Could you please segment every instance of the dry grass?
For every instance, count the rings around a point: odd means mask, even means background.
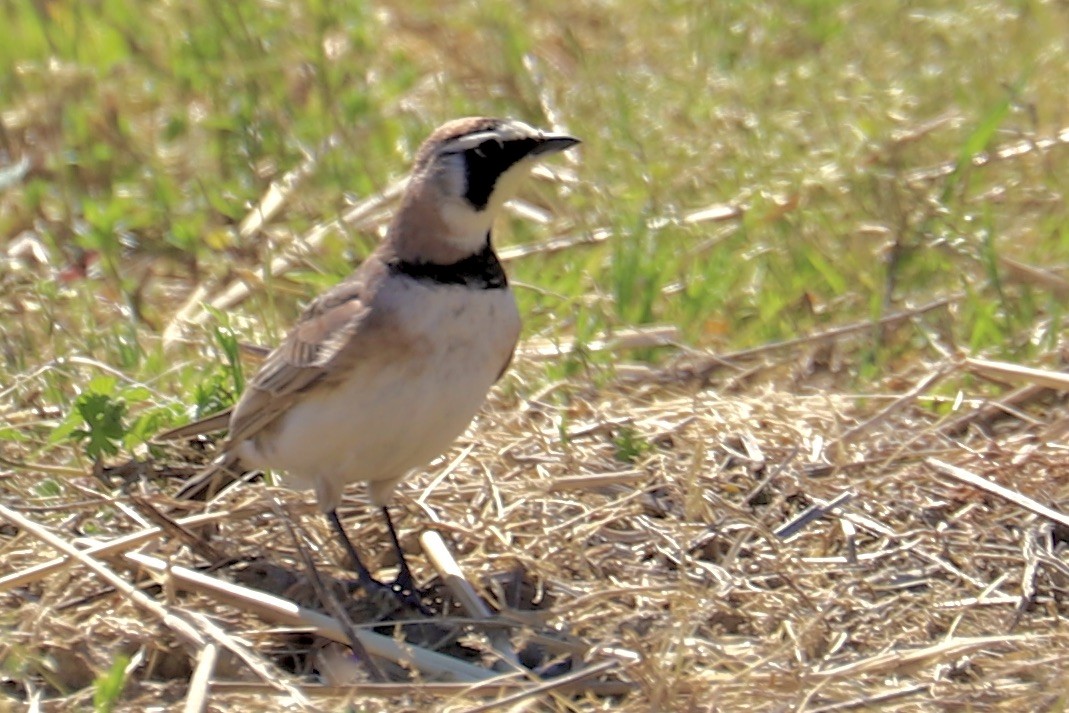
[[[336,588],[356,629],[378,628],[486,672],[510,644],[526,664],[547,666],[544,689],[528,674],[492,684],[436,684],[423,673],[378,660],[388,682],[373,683],[339,648],[228,594],[185,593],[186,584],[164,574],[151,598],[161,612],[109,587],[80,562],[0,594],[17,625],[3,645],[8,660],[14,650],[43,651],[7,682],[32,700],[67,690],[66,706],[89,705],[88,671],[106,669],[121,651],[140,664],[122,696],[131,709],[158,702],[196,707],[199,690],[216,710],[263,710],[265,705],[335,709],[346,700],[358,709],[469,710],[512,694],[524,710],[842,710],[880,705],[892,710],[927,710],[931,705],[1049,711],[1063,705],[1069,638],[1061,625],[1069,576],[1063,555],[1069,529],[982,489],[965,485],[924,462],[934,456],[1048,506],[1069,500],[1069,469],[1051,392],[1041,392],[993,422],[986,402],[964,396],[956,410],[938,409],[903,381],[904,399],[889,395],[791,394],[766,386],[731,394],[694,381],[694,355],[668,370],[637,366],[612,385],[596,390],[562,382],[519,406],[498,395],[453,454],[402,488],[396,513],[418,577],[443,599],[445,614],[423,622]],[[149,537],[139,548],[176,566],[198,567],[222,553],[232,561],[210,574],[215,579],[273,592],[299,604],[320,608],[288,529],[295,523],[322,574],[345,575],[328,529],[303,497],[260,486],[241,486],[209,506],[222,520],[185,528],[190,535]],[[499,613],[483,623],[456,607],[418,548],[417,534],[427,527],[440,532],[468,577]],[[109,534],[139,529],[135,497],[68,508],[55,535],[68,538],[84,520],[114,514]],[[356,492],[346,513],[364,548],[379,567],[389,567],[384,529]],[[33,532],[7,528],[3,553],[6,571],[16,573],[39,563],[44,556]],[[154,581],[116,553],[92,557],[130,584],[145,587]],[[145,495],[158,509],[170,508],[165,481]],[[195,666],[202,687],[188,685]]]
[[[1066,3],[995,0],[983,4],[558,2],[401,3],[109,2],[7,3],[0,33],[0,319],[0,710],[452,710],[1066,710],[1067,429],[1064,367],[1069,222]],[[231,490],[197,513],[167,497],[211,455],[210,442],[148,449],[143,440],[199,408],[225,404],[241,386],[224,336],[274,344],[304,300],[340,278],[378,239],[415,144],[440,120],[475,112],[567,125],[585,144],[530,187],[495,237],[517,290],[526,329],[520,359],[465,440],[401,488],[395,511],[411,561],[442,612],[426,621],[347,591],[341,551],[307,496],[254,484]],[[76,409],[101,374],[114,381],[102,396],[130,410],[105,440],[108,469],[92,472]],[[392,567],[385,529],[355,488],[344,514],[372,566]],[[380,680],[348,651],[371,651]]]

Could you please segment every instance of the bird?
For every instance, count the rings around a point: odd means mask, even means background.
[[[311,301],[280,344],[269,353],[232,409],[160,436],[165,441],[227,427],[228,434],[212,464],[181,486],[175,497],[206,499],[250,471],[281,471],[283,486],[311,491],[351,560],[360,584],[367,592],[391,591],[400,601],[424,610],[419,591],[404,556],[388,507],[396,486],[411,470],[424,466],[447,450],[472,422],[490,389],[510,365],[522,326],[516,302],[491,240],[494,220],[538,160],[581,143],[573,136],[538,129],[519,120],[469,116],[449,121],[433,131],[418,149],[406,188],[382,241],[350,276]],[[382,512],[400,567],[391,585],[373,578],[337,515],[345,487],[355,482],[366,482],[370,503]]]

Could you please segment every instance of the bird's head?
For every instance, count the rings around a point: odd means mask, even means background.
[[[469,117],[448,122],[432,133],[419,149],[408,188],[394,229],[405,231],[417,229],[410,221],[419,219],[426,227],[436,223],[435,239],[462,257],[475,253],[483,248],[494,219],[503,204],[514,195],[520,183],[538,159],[578,144],[579,140],[570,136],[538,130],[520,121],[478,117]]]

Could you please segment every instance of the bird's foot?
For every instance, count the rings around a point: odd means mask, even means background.
[[[423,592],[416,586],[410,573],[403,572],[391,583],[386,583],[371,577],[361,578],[352,583],[351,590],[362,589],[372,600],[383,601],[390,598],[402,605],[416,610],[425,616],[432,616],[434,612],[423,603]]]
[[[434,612],[423,603],[424,594],[415,583],[410,571],[406,567],[402,569],[392,584],[388,586],[398,601],[417,610],[424,616],[431,616]]]

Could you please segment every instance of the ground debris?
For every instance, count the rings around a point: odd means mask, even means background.
[[[502,639],[524,669],[541,671],[546,680],[525,689],[554,709],[567,710],[568,701],[610,696],[618,710],[684,709],[712,699],[725,709],[774,710],[806,700],[813,710],[842,710],[878,704],[893,709],[922,709],[937,698],[979,705],[998,699],[1038,705],[1058,679],[1069,643],[1058,622],[1067,615],[1065,547],[1057,524],[1032,514],[1040,506],[1062,513],[1069,498],[1069,465],[1062,445],[1029,439],[1036,419],[1001,424],[997,436],[966,429],[953,441],[940,426],[948,420],[913,403],[888,411],[880,407],[894,398],[788,394],[769,388],[753,396],[725,395],[690,385],[624,382],[597,390],[575,387],[521,407],[497,396],[454,452],[401,487],[395,514],[417,575],[442,615],[427,622],[353,594],[330,532],[304,496],[254,483],[238,489],[189,526],[187,536],[148,539],[153,556],[194,570],[215,564],[211,577],[285,598],[304,607],[321,608],[292,542],[269,499],[282,497],[320,570],[357,629],[376,631],[483,669],[495,665]],[[8,664],[4,691],[19,699],[42,693],[76,706],[92,698],[86,681],[56,675],[56,662],[77,660],[79,670],[102,674],[120,651],[138,660],[127,700],[183,700],[195,665],[205,669],[204,695],[240,710],[254,693],[277,696],[233,654],[194,650],[76,565],[53,568],[0,591],[13,625],[0,655]],[[384,683],[368,683],[345,648],[301,627],[285,627],[222,600],[147,578],[121,559],[101,552],[115,570],[157,599],[211,616],[311,702],[389,696],[392,710],[465,709],[487,701],[487,689],[459,692],[403,666],[387,666]],[[493,617],[469,619],[419,550],[418,532],[436,530]],[[375,569],[392,567],[385,532],[357,489],[343,507]],[[53,556],[19,531],[4,533],[4,575],[15,575]],[[1015,499],[934,473],[924,459],[961,468],[1020,496]],[[68,520],[50,522],[66,534],[85,516],[83,503]],[[523,700],[524,686],[495,690],[491,697]],[[128,518],[115,517],[109,535],[137,529]],[[879,412],[862,436],[841,437]],[[189,548],[189,536],[203,537],[209,547]],[[225,563],[204,559],[216,550],[227,553]]]

